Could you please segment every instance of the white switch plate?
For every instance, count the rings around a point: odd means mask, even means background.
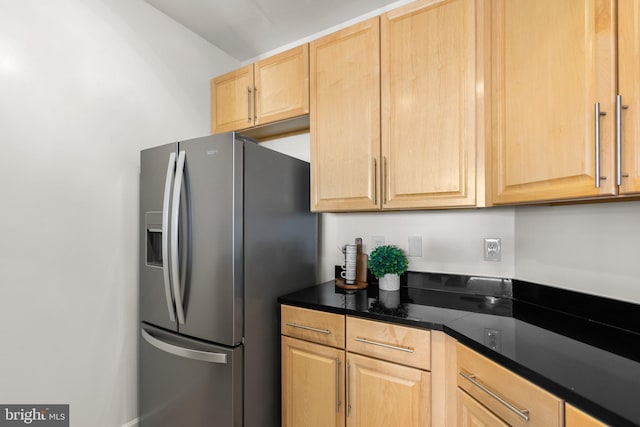
[[[372,236],[371,239],[371,251],[375,250],[378,246],[381,246],[385,244],[385,237],[383,236]]]
[[[422,236],[408,236],[408,256],[413,257],[422,257]]]

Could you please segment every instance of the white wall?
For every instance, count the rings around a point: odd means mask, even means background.
[[[320,279],[324,281],[334,278],[334,265],[343,263],[343,257],[338,248],[346,243],[352,243],[356,237],[363,237],[364,252],[370,253],[372,236],[384,236],[386,244],[393,244],[408,251],[408,236],[422,236],[422,257],[408,257],[410,271],[417,271],[448,273],[502,277],[513,277],[514,255],[514,217],[512,208],[491,209],[478,210],[423,211],[405,212],[321,214],[321,238],[319,255]],[[502,260],[498,262],[488,262],[483,259],[483,237],[501,237],[502,251]]]
[[[572,290],[640,303],[640,201],[614,203],[548,207],[517,207],[515,218],[516,254],[515,272],[518,278],[539,283],[545,283]]]
[[[209,78],[238,66],[237,62],[140,0],[0,0],[0,183],[0,341],[0,403],[70,403],[72,426],[121,426],[136,417],[137,245],[139,149],[209,133]]]

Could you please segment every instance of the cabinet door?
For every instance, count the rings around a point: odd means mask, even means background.
[[[565,427],[606,427],[606,425],[595,419],[569,404],[565,404]]]
[[[309,112],[309,62],[308,43],[263,60],[255,64],[255,103],[256,125],[265,124],[306,114]]]
[[[457,417],[459,421],[458,426],[461,427],[508,427],[508,425],[486,408],[462,390],[458,389],[457,396],[457,400],[458,412]]]
[[[476,201],[476,13],[475,0],[421,0],[383,15],[381,22],[382,112],[382,207],[392,209],[474,205]]]
[[[372,210],[380,206],[377,179],[379,166],[380,134],[380,91],[379,16],[311,42],[310,47],[310,77],[311,193],[311,209],[316,211]]]
[[[344,365],[345,355],[344,351],[283,336],[282,341],[282,427],[344,427],[345,423],[344,400]]]
[[[253,126],[253,103],[252,98],[254,81],[253,64],[251,64],[239,69],[215,78],[211,80],[211,95],[212,105],[211,109],[212,119],[212,134],[238,130]]]
[[[613,138],[615,81],[614,5],[612,0],[559,1],[554,0],[493,0],[491,40],[492,58],[492,106],[493,194],[495,203],[506,203],[566,199],[615,194]],[[598,101],[605,116],[600,116],[599,187],[596,187],[597,172],[595,105]]]
[[[621,110],[621,141],[622,147],[621,170],[621,185],[620,190],[621,194],[640,193],[640,0],[618,0],[618,55],[619,93],[621,97],[621,103],[628,107]]]
[[[425,427],[430,426],[430,374],[424,371],[353,354],[347,353],[348,384],[347,389],[347,427],[385,427],[392,426],[415,427]]]

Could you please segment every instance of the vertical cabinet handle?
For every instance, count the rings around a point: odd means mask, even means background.
[[[252,92],[251,87],[247,86],[247,116],[248,122],[251,122],[252,120],[251,107],[251,100]]]
[[[340,360],[341,359],[337,358],[335,359],[336,363],[336,375],[335,379],[336,387],[336,413],[340,413],[340,406],[341,402],[340,401],[339,390],[339,386],[340,380],[339,382],[340,374],[340,370],[339,368],[340,364]]]
[[[348,360],[347,359],[346,366],[346,392],[345,396],[346,404],[346,416],[348,417],[350,412],[351,404],[350,406],[349,391],[349,378],[350,364]]]
[[[253,89],[253,110],[254,120],[258,121],[257,120],[257,95],[258,91],[256,86],[254,86]]]
[[[377,203],[377,193],[376,189],[377,185],[377,165],[376,158],[373,158],[372,161],[373,172],[372,191],[372,196],[373,204],[376,205]]]
[[[628,174],[622,174],[622,163],[621,165],[622,157],[622,119],[621,115],[623,109],[627,109],[630,107],[627,105],[623,105],[621,95],[617,95],[616,98],[616,185],[619,186],[622,184],[622,177],[628,177]]]
[[[620,187],[622,178],[621,175],[621,96],[617,94],[616,99],[616,185]]]
[[[600,181],[607,178],[600,175],[600,117],[606,115],[606,112],[600,112],[600,103],[596,101],[595,106],[595,115],[594,119],[595,123],[594,127],[595,135],[595,187],[600,189]]]
[[[386,157],[383,156],[382,161],[381,179],[382,205],[386,204],[387,200],[386,187],[387,178],[386,173]]]

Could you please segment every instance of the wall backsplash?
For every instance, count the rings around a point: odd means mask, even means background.
[[[534,282],[552,285],[582,292],[640,303],[640,202],[589,204],[549,207],[517,207],[515,211],[515,224],[516,248],[515,271],[518,278]]]
[[[441,211],[422,211],[367,213],[326,213],[321,215],[319,262],[321,281],[333,279],[333,266],[342,262],[342,255],[337,248],[346,243],[352,243],[356,237],[363,237],[364,252],[369,253],[372,248],[372,236],[384,236],[386,244],[392,244],[408,250],[408,236],[422,236],[422,257],[408,257],[410,271],[452,273],[501,277],[512,277],[514,272],[514,215],[513,208],[498,208],[496,209]],[[488,262],[483,259],[483,237],[497,237],[501,239],[502,249],[502,260],[498,262]]]
[[[384,236],[386,244],[395,244],[407,250],[409,236],[422,236],[422,258],[409,257],[409,269],[413,271],[452,273],[516,278],[597,295],[640,303],[640,201],[566,206],[528,206],[457,210],[414,211],[373,213],[321,213],[318,282],[333,279],[334,265],[342,263],[338,247],[359,237],[363,237],[364,251],[370,252],[372,236]],[[309,133],[268,142],[270,147],[308,161]],[[483,237],[501,237],[502,258],[500,262],[483,261],[482,247]]]

